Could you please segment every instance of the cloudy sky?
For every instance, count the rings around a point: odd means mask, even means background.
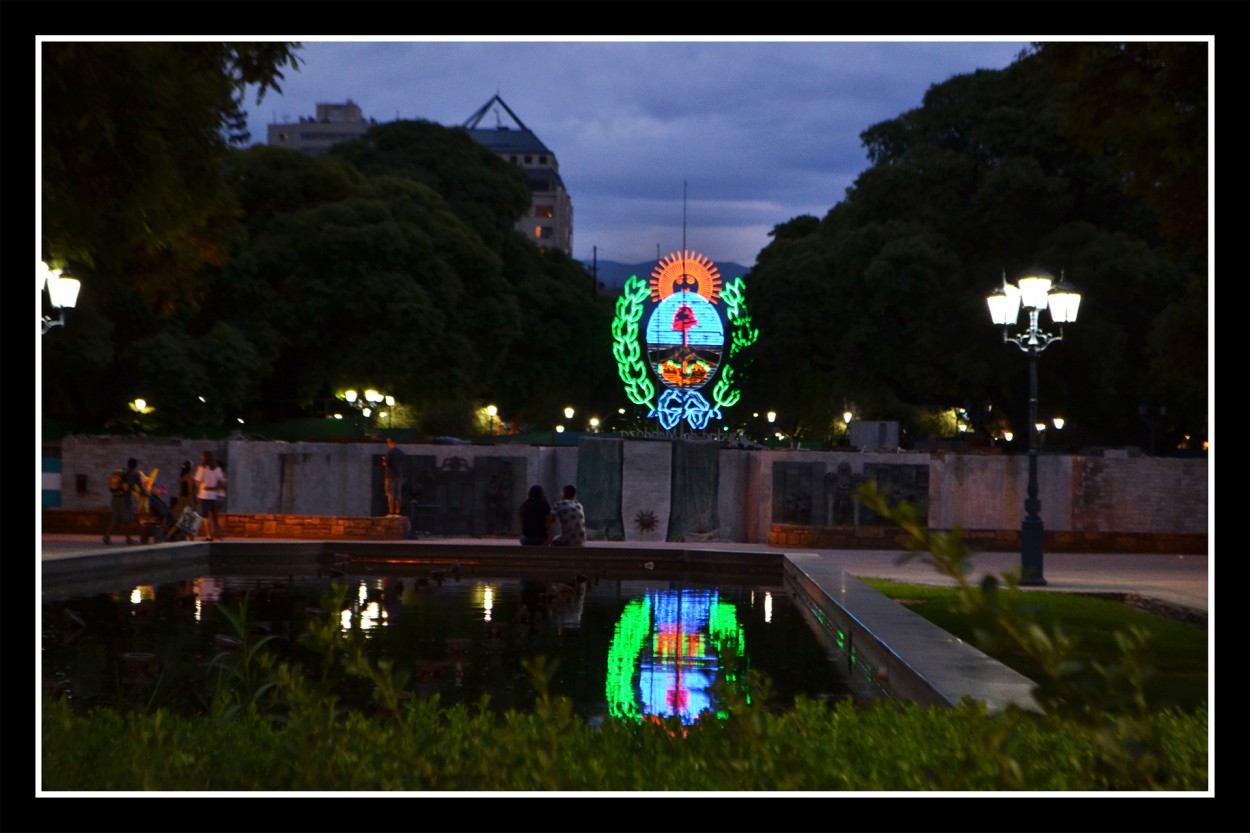
[[[825,215],[868,164],[858,136],[865,128],[919,106],[928,87],[954,75],[1008,66],[1027,44],[1024,40],[914,41],[639,41],[455,42],[303,40],[300,70],[287,73],[282,94],[247,100],[253,141],[265,141],[267,125],[313,115],[317,103],[357,102],[366,116],[382,121],[420,118],[451,126],[461,125],[496,93],[554,153],[574,207],[574,257],[633,263],[651,260],[683,247],[683,188],[686,246],[716,260],[751,266],[774,226],[802,214]]]

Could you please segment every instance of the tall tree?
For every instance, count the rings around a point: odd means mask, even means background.
[[[830,403],[828,416],[808,422],[830,424],[844,399],[856,403],[860,417],[900,419],[918,428],[923,411],[968,406],[982,419],[989,402],[1020,425],[1027,410],[1020,358],[1002,345],[985,312],[984,298],[1005,270],[1009,278],[1034,265],[1065,273],[1084,294],[1081,319],[1042,363],[1044,397],[1087,442],[1122,443],[1140,440],[1139,404],[1159,382],[1151,369],[1151,345],[1165,309],[1184,299],[1189,271],[1171,256],[1152,207],[1125,188],[1125,174],[1069,134],[1066,85],[1057,84],[1043,61],[1031,54],[1004,70],[958,76],[929,89],[923,106],[863,131],[871,165],[818,225],[803,217],[777,227],[752,274],[761,339],[759,355],[771,370],[771,387]],[[1177,316],[1174,328],[1192,319]]]
[[[244,95],[248,85],[258,85],[258,98],[271,89],[279,91],[284,69],[297,67],[296,43],[135,42],[45,42],[41,44],[42,249],[45,261],[91,273],[93,293],[110,286],[131,285],[166,309],[186,294],[200,265],[220,263],[226,255],[225,239],[237,209],[220,171],[231,143],[246,141]]]
[[[442,196],[452,211],[481,237],[486,244],[497,252],[512,231],[517,220],[530,205],[531,194],[520,169],[501,160],[498,156],[476,142],[463,129],[446,127],[424,120],[401,120],[376,126],[360,139],[334,146],[330,153],[347,161],[367,175],[403,176],[425,184]]]

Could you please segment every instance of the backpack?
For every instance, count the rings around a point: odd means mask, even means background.
[[[128,491],[126,481],[126,470],[118,468],[112,473],[109,483],[109,490],[112,495],[120,495],[124,494]]]

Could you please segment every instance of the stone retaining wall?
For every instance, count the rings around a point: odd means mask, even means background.
[[[530,485],[542,485],[551,500],[565,483],[577,485],[593,527],[610,539],[680,541],[691,535],[730,541],[825,547],[898,547],[889,525],[853,498],[859,485],[871,479],[897,498],[923,507],[930,529],[963,529],[992,549],[1016,549],[1028,480],[1028,458],[1016,456],[910,451],[865,452],[718,448],[710,455],[697,441],[637,440],[606,436],[582,439],[585,448],[511,445],[403,445],[408,463],[405,500],[415,506],[420,528],[442,536],[515,536],[520,530],[517,509]],[[67,437],[61,444],[60,507],[77,510],[107,510],[107,473],[133,455],[145,472],[158,467],[165,485],[174,486],[178,463],[208,449],[226,462],[230,484],[223,509],[231,516],[267,517],[275,530],[289,518],[367,518],[384,514],[382,442],[288,443],[234,439],[219,443],[141,438]],[[1040,515],[1052,550],[1204,552],[1209,531],[1209,460],[1101,455],[1043,455],[1038,461]]]
[[[1207,554],[1209,541],[1206,534],[1164,533],[1139,532],[1133,533],[1085,531],[1077,532],[1045,530],[1043,548],[1046,552]],[[824,527],[782,524],[774,524],[770,527],[769,546],[814,549],[876,549],[901,550],[906,548],[906,535],[899,530],[885,527]],[[1012,552],[1021,549],[1020,534],[1018,530],[963,530],[963,538],[974,550],[990,552]]]
[[[409,537],[409,519],[398,517],[277,515],[273,514],[220,514],[219,521],[223,535],[228,538],[262,538],[316,540],[402,540]],[[42,514],[43,532],[53,534],[103,535],[111,516],[110,510],[44,509]],[[113,533],[115,537],[141,534],[138,522],[128,529],[121,529]]]

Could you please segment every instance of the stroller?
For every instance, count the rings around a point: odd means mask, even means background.
[[[151,494],[148,498],[148,509],[151,519],[142,525],[141,538],[142,543],[185,540],[194,538],[199,529],[201,518],[189,505],[183,508],[181,516],[176,518],[173,512],[157,494]]]

